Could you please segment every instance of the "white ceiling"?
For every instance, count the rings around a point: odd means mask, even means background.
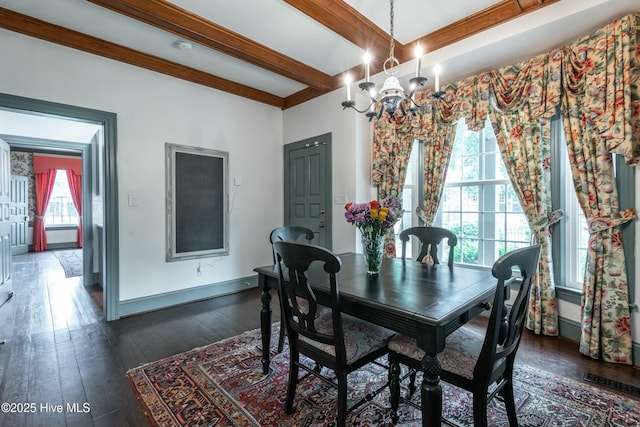
[[[98,130],[103,127],[99,125],[38,115],[9,111],[0,109],[0,134],[58,141],[81,143],[89,144]]]
[[[570,42],[628,13],[640,11],[640,0],[562,0],[425,55],[423,59],[424,75],[431,77],[431,66],[437,62],[443,65],[443,84],[486,69],[495,68],[533,56]],[[195,43],[192,50],[179,50],[175,44],[180,38],[170,33],[84,0],[0,0],[0,7],[8,9],[146,53],[170,60],[232,81],[241,83],[284,98],[305,89],[307,85]],[[359,65],[364,51],[282,0],[171,0],[171,3],[332,76]],[[407,43],[500,2],[496,0],[397,0],[395,6],[395,38],[401,43]],[[389,2],[385,0],[343,0],[384,31],[389,33]],[[408,63],[401,66],[401,73],[409,74],[414,68]],[[375,80],[382,81],[380,74]]]

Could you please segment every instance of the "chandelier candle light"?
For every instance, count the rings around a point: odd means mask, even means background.
[[[394,54],[395,41],[394,36],[394,0],[390,0],[390,45],[389,56],[383,64],[384,71],[388,76],[385,80],[379,94],[375,97],[375,83],[370,81],[370,68],[371,56],[368,50],[364,56],[365,75],[364,81],[358,85],[361,90],[367,92],[371,102],[367,108],[363,110],[357,109],[352,99],[350,86],[352,82],[350,74],[345,75],[345,82],[347,93],[347,100],[342,102],[343,109],[352,108],[360,113],[364,113],[371,121],[374,117],[379,119],[383,112],[387,112],[392,119],[399,107],[404,116],[407,112],[402,104],[406,99],[410,106],[407,111],[413,115],[422,106],[415,102],[414,96],[418,87],[426,85],[427,78],[420,76],[423,51],[419,44],[416,45],[416,75],[409,80],[410,86],[409,95],[405,92],[396,76],[400,63]],[[435,90],[430,96],[434,98],[440,98],[445,94],[439,90],[439,80],[440,66],[435,66]],[[380,108],[376,113],[375,104],[380,103]]]

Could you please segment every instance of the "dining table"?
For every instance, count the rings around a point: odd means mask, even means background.
[[[341,311],[416,339],[417,345],[426,352],[422,362],[421,405],[423,426],[440,426],[442,415],[442,389],[440,383],[441,366],[437,356],[445,347],[445,337],[486,310],[490,309],[497,283],[489,269],[463,265],[429,264],[398,258],[384,258],[379,274],[372,275],[367,273],[363,255],[356,253],[337,254],[342,264],[337,276]],[[271,340],[271,290],[279,290],[279,276],[277,264],[254,268],[258,275],[258,285],[261,290],[261,308],[262,366],[264,375],[269,373]],[[318,262],[310,266],[308,276],[319,303],[329,305],[329,276]]]

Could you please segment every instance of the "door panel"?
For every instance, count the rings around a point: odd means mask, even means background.
[[[12,276],[11,241],[10,204],[10,154],[9,145],[0,138],[0,304],[12,295],[12,284],[11,280]]]
[[[331,197],[330,146],[330,134],[290,144],[285,147],[285,225],[296,226],[301,226],[311,229],[314,233],[313,243],[329,248],[331,244],[331,218],[329,209]]]
[[[11,250],[13,255],[15,255],[27,253],[28,249],[28,177],[11,175],[11,185],[10,198],[11,196],[10,209],[11,237]]]

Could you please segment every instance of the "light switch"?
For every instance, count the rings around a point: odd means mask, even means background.
[[[334,204],[339,205],[343,205],[347,203],[347,195],[345,194],[338,194],[334,196]]]
[[[234,185],[237,186],[242,186],[243,184],[243,180],[241,176],[235,176],[234,179]]]
[[[131,207],[137,207],[138,205],[138,201],[137,196],[131,193],[129,193],[128,196],[128,206]]]

